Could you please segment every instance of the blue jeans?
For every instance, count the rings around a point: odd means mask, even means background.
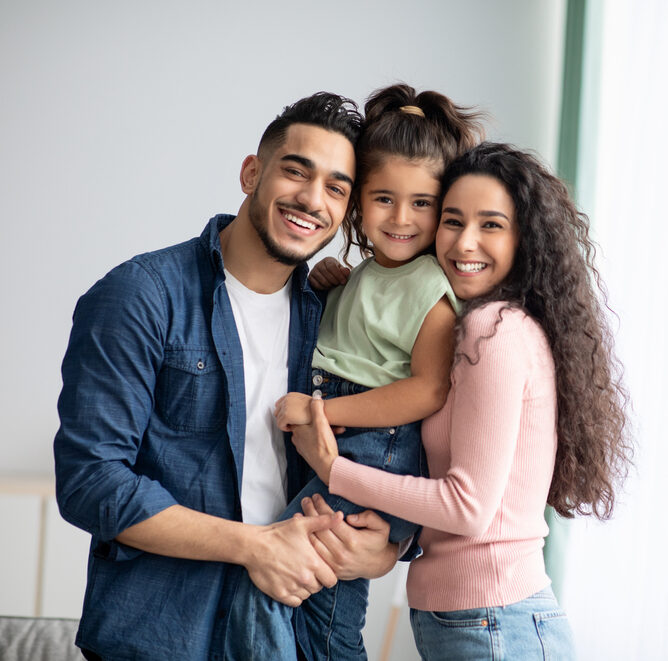
[[[261,660],[292,661],[296,660],[295,619],[299,621],[298,638],[306,654],[314,661],[363,660],[367,658],[361,634],[364,625],[368,599],[368,580],[339,581],[332,589],[324,588],[303,603],[298,614],[291,608],[274,601],[255,587],[245,571],[235,594],[229,620],[225,661],[246,661]],[[427,465],[420,437],[420,422],[389,428],[349,428],[337,438],[340,455],[357,462],[399,474],[426,475]],[[360,512],[364,509],[338,496],[330,495],[326,485],[315,476],[288,506],[280,519],[286,519],[301,511],[301,500],[316,493],[322,495],[332,509],[348,514]],[[369,389],[321,370],[313,369],[313,390],[320,390],[324,398],[356,394]],[[390,541],[398,542],[415,534],[420,528],[413,523],[379,512],[391,524]]]
[[[479,608],[445,612],[411,610],[410,616],[416,645],[423,661],[500,661],[509,660],[534,661],[571,661],[576,658],[571,630],[565,614],[560,608],[551,588],[548,587],[521,601],[504,607]]]

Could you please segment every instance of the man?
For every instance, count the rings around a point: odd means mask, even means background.
[[[198,239],[134,258],[111,271],[79,300],[63,369],[63,389],[59,402],[61,425],[55,440],[57,496],[63,518],[92,533],[86,596],[77,642],[88,659],[222,659],[227,615],[239,572],[245,567],[258,587],[277,600],[295,607],[312,593],[343,578],[385,574],[396,560],[396,549],[387,544],[387,527],[369,512],[370,528],[355,530],[330,513],[269,525],[304,483],[306,468],[290,443],[286,445],[270,414],[274,400],[288,390],[306,390],[321,306],[306,282],[306,260],[333,238],[346,212],[354,177],[354,147],[361,121],[352,101],[322,92],[290,106],[265,131],[256,154],[244,159],[240,184],[246,196],[236,216],[215,216]],[[309,541],[320,530],[318,543]]]

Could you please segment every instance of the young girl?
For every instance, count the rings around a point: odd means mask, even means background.
[[[330,423],[347,428],[339,438],[341,454],[392,473],[422,475],[426,469],[420,438],[420,420],[439,409],[446,399],[457,299],[432,253],[440,203],[440,178],[447,163],[477,142],[481,130],[477,114],[464,111],[436,92],[419,93],[404,84],[377,91],[365,105],[366,121],[357,150],[357,181],[354,208],[346,222],[347,252],[354,243],[371,256],[351,272],[347,284],[329,293],[313,361],[313,390],[325,399]],[[367,604],[368,580],[356,579],[316,593],[302,605],[312,656],[317,659],[366,659],[361,633]],[[236,594],[228,634],[229,659],[297,659],[290,609],[267,598],[245,576]],[[292,392],[277,403],[276,414],[280,429],[311,422],[310,396]],[[330,498],[325,484],[315,477],[286,510],[283,519],[301,511],[301,498],[318,493]],[[414,535],[419,527],[398,518],[385,516],[391,524],[390,541],[398,542]],[[329,500],[332,508],[350,513],[363,509],[337,497]]]
[[[625,476],[633,449],[624,436],[626,395],[621,385],[596,285],[599,281],[585,215],[578,213],[564,185],[531,156],[504,145],[484,143],[455,161],[447,170],[443,186],[445,195],[436,242],[437,257],[458,296],[466,302],[446,406],[423,423],[422,434],[431,478],[390,475],[340,457],[319,401],[313,403],[318,433],[303,428],[293,437],[299,450],[334,494],[342,494],[363,506],[380,508],[425,526],[419,541],[425,553],[411,564],[407,587],[415,640],[423,659],[476,660],[502,658],[569,660],[575,658],[569,626],[552,593],[542,557],[543,537],[548,533],[543,514],[546,501],[563,517],[591,513],[604,520],[612,514],[615,485]]]

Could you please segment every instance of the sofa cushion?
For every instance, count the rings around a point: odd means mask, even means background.
[[[72,619],[0,616],[0,660],[8,661],[82,661],[83,658],[79,649],[74,645],[74,641],[78,627],[78,620]]]

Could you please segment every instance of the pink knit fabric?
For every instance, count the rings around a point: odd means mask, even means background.
[[[425,526],[419,541],[425,553],[411,564],[407,585],[409,605],[416,609],[445,611],[488,606],[500,606],[520,601],[549,584],[542,556],[543,539],[549,531],[543,516],[556,454],[556,399],[554,365],[548,343],[540,326],[519,309],[504,310],[495,331],[502,303],[493,303],[471,313],[466,319],[466,334],[460,349],[474,360],[474,366],[464,357],[454,363],[452,385],[445,407],[423,422],[422,433],[431,479],[395,475],[337,458],[330,477],[330,491],[363,506],[382,510]]]

